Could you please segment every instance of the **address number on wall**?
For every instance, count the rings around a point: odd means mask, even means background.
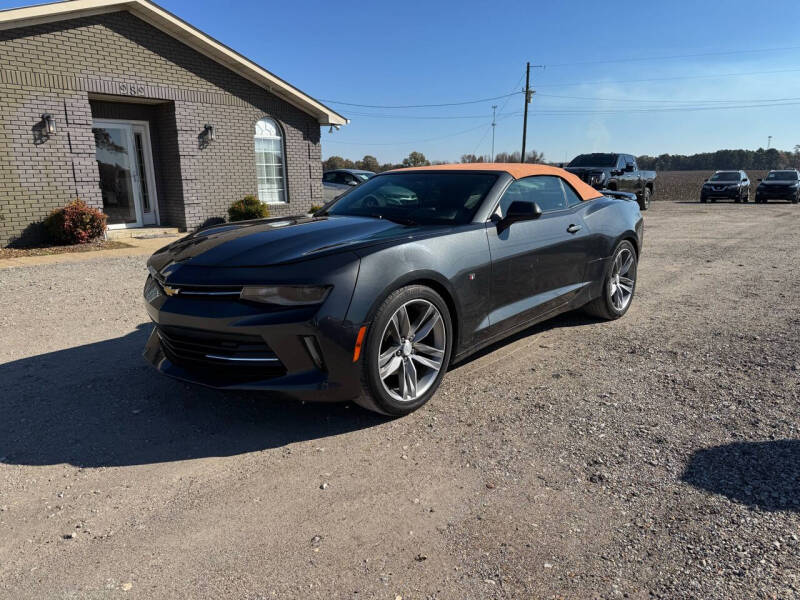
[[[144,95],[145,89],[144,85],[137,84],[121,83],[119,87],[120,92],[124,94],[134,95]]]

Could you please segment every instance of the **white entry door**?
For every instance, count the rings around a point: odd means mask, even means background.
[[[104,211],[108,218],[108,228],[138,227],[158,224],[158,212],[148,123],[133,121],[97,120],[93,125],[96,147],[96,154]]]

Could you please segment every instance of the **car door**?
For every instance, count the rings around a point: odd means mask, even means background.
[[[492,265],[490,313],[488,318],[491,334],[500,333],[523,323],[540,318],[564,305],[578,293],[583,286],[587,256],[588,232],[581,216],[580,197],[558,176],[536,176],[517,180],[511,184],[501,198],[492,222],[486,225]],[[537,202],[543,213],[538,219],[514,223],[506,228],[498,227],[498,223],[512,202],[519,200]],[[569,195],[574,201],[568,202]]]
[[[621,168],[623,172],[621,178],[622,180],[622,184],[619,189],[629,193],[634,193],[638,192],[638,177],[635,166],[635,162],[632,156],[628,155],[620,155]],[[629,170],[632,166],[633,170]]]

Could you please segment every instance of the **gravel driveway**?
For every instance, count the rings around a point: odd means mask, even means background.
[[[799,208],[788,205],[701,205],[663,202],[648,211],[637,298],[625,318],[608,324],[572,314],[535,328],[452,369],[432,403],[406,419],[386,420],[349,405],[303,405],[190,387],[156,375],[139,357],[149,329],[139,295],[145,272],[142,256],[0,270],[0,523],[0,598],[165,598],[250,600],[276,598],[792,598],[800,596],[800,266]]]

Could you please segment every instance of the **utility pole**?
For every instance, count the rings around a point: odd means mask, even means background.
[[[530,62],[526,62],[526,83],[525,87],[524,110],[523,131],[522,140],[521,163],[525,163],[527,125],[528,115],[528,106],[531,100],[530,83]]]
[[[526,81],[525,90],[524,111],[523,128],[521,162],[525,163],[526,147],[527,124],[528,118],[528,105],[531,103],[534,92],[530,87],[530,74],[531,66],[530,62],[526,62]],[[545,68],[545,65],[533,65],[534,68]]]
[[[769,135],[768,138],[768,142],[767,149],[770,149],[771,145],[771,140],[773,136]]]
[[[490,162],[494,162],[495,135],[496,121],[496,112],[497,104],[492,106],[493,111],[492,130],[491,158]]]

